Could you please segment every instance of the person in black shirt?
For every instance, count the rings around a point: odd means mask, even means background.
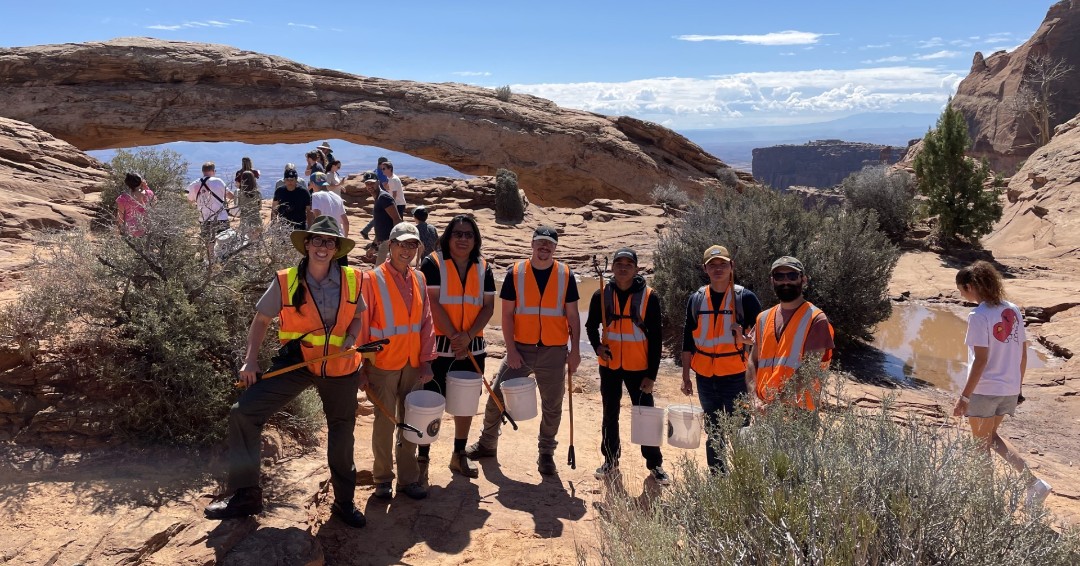
[[[394,226],[402,221],[401,217],[393,197],[386,191],[373,179],[367,179],[363,182],[374,198],[373,211],[373,220],[375,231],[375,243],[377,247],[376,266],[381,265],[389,253],[389,235]]]
[[[284,175],[284,186],[277,188],[274,195],[271,212],[271,222],[279,217],[284,218],[293,229],[302,230],[306,228],[307,215],[311,206],[311,193],[305,188],[298,188],[298,172],[294,169],[286,169]]]

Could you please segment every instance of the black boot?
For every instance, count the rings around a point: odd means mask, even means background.
[[[210,519],[223,519],[243,517],[260,514],[263,510],[262,491],[260,487],[247,487],[237,489],[232,495],[224,499],[216,501],[207,506],[204,511],[205,516]]]

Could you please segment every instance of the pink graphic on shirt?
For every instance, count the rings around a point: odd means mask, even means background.
[[[1007,308],[1002,311],[1002,321],[994,325],[993,330],[993,335],[998,341],[1003,343],[1007,342],[1013,331],[1017,322],[1017,317],[1015,312],[1011,308]]]

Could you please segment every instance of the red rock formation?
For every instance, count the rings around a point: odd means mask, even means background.
[[[672,183],[695,195],[718,185],[717,170],[727,166],[682,136],[658,125],[626,117],[612,117],[562,108],[543,98],[516,94],[501,102],[490,89],[459,84],[436,84],[381,79],[310,67],[282,58],[216,45],[127,38],[101,43],[50,45],[0,50],[0,114],[29,122],[85,150],[154,144],[172,141],[239,141],[251,143],[293,143],[333,138],[400,151],[451,166],[464,173],[491,175],[501,166],[515,171],[531,202],[543,205],[578,206],[597,198],[615,198],[644,203],[655,185]]]
[[[994,170],[1009,173],[1015,170],[1023,160],[1034,152],[1038,145],[1033,120],[1008,108],[1008,103],[1019,91],[1024,77],[1032,74],[1031,57],[1046,56],[1072,66],[1074,71],[1052,85],[1056,95],[1051,101],[1051,128],[1080,113],[1080,0],[1063,0],[1051,6],[1041,26],[1029,40],[1012,52],[997,52],[985,58],[976,52],[970,73],[959,85],[952,104],[965,115],[974,145],[970,155],[987,158]]]

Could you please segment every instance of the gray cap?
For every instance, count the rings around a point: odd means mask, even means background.
[[[800,272],[805,272],[804,267],[801,261],[794,257],[790,256],[783,256],[774,261],[770,271],[774,271],[780,267],[788,267],[796,270]]]
[[[389,236],[389,241],[398,241],[413,240],[420,241],[420,236],[419,231],[414,224],[407,222],[401,222],[393,227]]]

